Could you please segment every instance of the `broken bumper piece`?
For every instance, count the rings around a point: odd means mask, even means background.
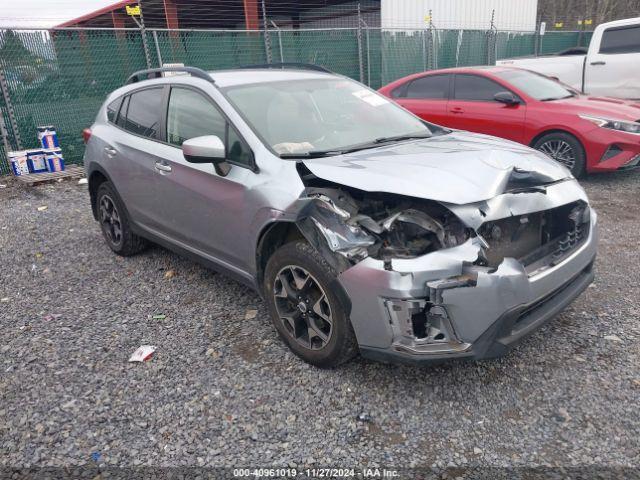
[[[588,237],[569,255],[543,269],[528,273],[523,264],[512,258],[505,258],[494,271],[474,265],[482,246],[476,237],[457,247],[431,253],[415,259],[393,260],[393,270],[385,270],[382,262],[369,257],[340,274],[339,280],[351,300],[351,321],[363,356],[384,361],[419,363],[455,358],[481,359],[503,355],[513,345],[546,323],[573,301],[593,280],[593,267],[597,245],[597,215],[591,210]]]

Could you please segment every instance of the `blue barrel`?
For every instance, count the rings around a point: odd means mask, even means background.
[[[37,126],[38,134],[38,138],[40,142],[43,149],[50,149],[59,148],[59,143],[57,133],[54,127],[49,125],[49,126]]]

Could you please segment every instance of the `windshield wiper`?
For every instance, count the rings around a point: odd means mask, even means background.
[[[375,139],[373,143],[375,144],[390,143],[388,142],[402,141],[406,140],[417,139],[428,138],[432,136],[430,132],[429,134],[418,134],[402,135],[387,137],[382,137]]]
[[[406,140],[428,138],[432,136],[430,132],[429,134],[420,134],[402,135],[390,137],[381,137],[370,142],[340,149],[326,150],[321,150],[297,153],[283,153],[279,155],[280,158],[287,159],[303,159],[318,158],[345,154],[380,146],[382,144],[393,142]]]
[[[347,153],[347,150],[325,150],[323,151],[314,151],[295,153],[283,153],[279,155],[280,158],[285,159],[301,159],[318,158],[330,156],[339,155]]]
[[[559,100],[564,99],[575,97],[576,95],[572,93],[562,97],[552,97],[540,99],[540,101],[544,102],[551,101]]]

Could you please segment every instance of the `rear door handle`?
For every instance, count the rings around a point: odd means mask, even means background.
[[[108,156],[111,157],[115,156],[117,153],[117,151],[113,148],[109,146],[108,146],[104,148],[104,149]]]
[[[460,107],[454,107],[450,109],[450,112],[455,114],[459,114],[464,113],[464,110]]]
[[[606,62],[604,61],[595,61],[590,63],[591,65],[596,66],[606,65]]]
[[[156,170],[157,170],[162,173],[169,173],[172,171],[172,167],[170,165],[162,163],[163,162],[156,162],[155,165]]]

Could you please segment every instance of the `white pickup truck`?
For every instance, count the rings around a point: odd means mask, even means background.
[[[610,22],[599,25],[595,30],[587,51],[581,53],[579,48],[555,55],[514,59],[497,60],[496,65],[521,67],[553,77],[584,93],[596,95],[628,99],[640,99],[640,17]]]

